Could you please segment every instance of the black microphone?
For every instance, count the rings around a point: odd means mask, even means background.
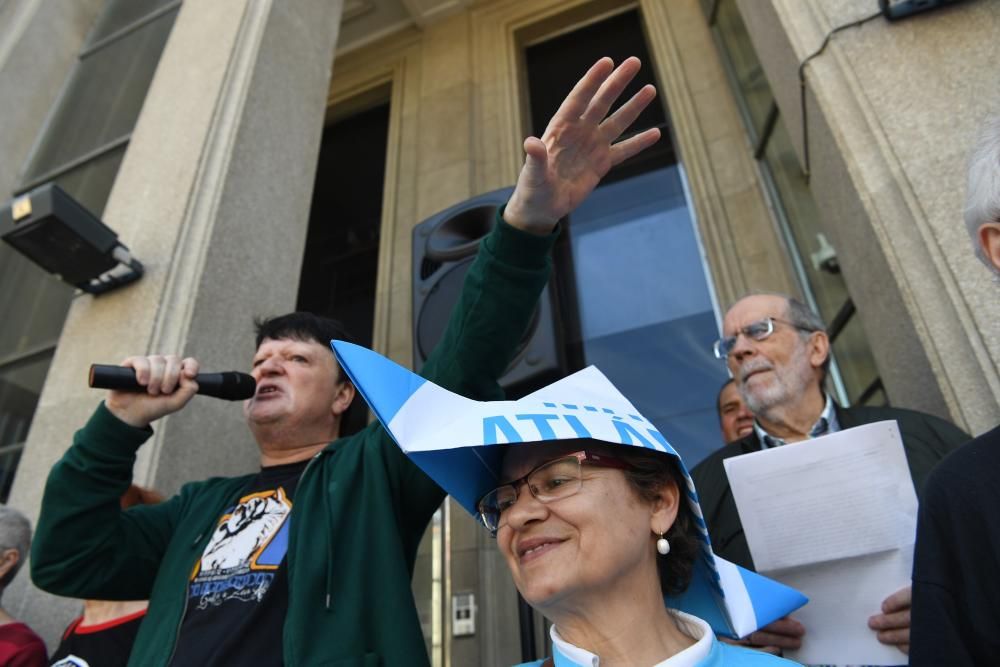
[[[253,376],[240,372],[223,372],[219,373],[198,373],[195,378],[199,386],[197,394],[235,401],[252,398],[256,390],[256,384]],[[132,392],[143,392],[146,388],[137,382],[134,368],[110,365],[91,364],[89,376],[89,386],[93,388],[109,389]]]

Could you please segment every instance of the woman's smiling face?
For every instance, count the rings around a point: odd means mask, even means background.
[[[622,470],[584,464],[581,468],[582,482],[578,493],[543,504],[523,484],[518,488],[517,501],[503,512],[497,534],[498,547],[505,558],[521,595],[533,606],[543,610],[558,605],[581,605],[613,592],[621,578],[637,575],[654,577],[650,585],[657,586],[653,526],[655,509],[652,503],[643,501],[629,483]],[[582,449],[612,456],[617,449],[591,443],[569,442],[512,446],[504,459],[502,474],[504,480],[518,479],[544,463]]]

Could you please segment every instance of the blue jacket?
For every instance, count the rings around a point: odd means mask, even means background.
[[[758,651],[722,643],[713,637],[711,650],[708,656],[698,663],[698,667],[789,667],[800,664],[791,661]],[[555,650],[553,658],[555,667],[592,667],[589,665],[580,665]],[[529,663],[524,663],[516,667],[542,667],[544,659]]]

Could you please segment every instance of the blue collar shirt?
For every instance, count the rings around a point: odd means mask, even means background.
[[[673,609],[668,609],[681,631],[695,639],[695,644],[667,659],[658,663],[652,667],[792,667],[797,664],[762,652],[719,642],[708,624],[699,618]],[[550,632],[553,648],[553,662],[555,667],[600,667],[601,663],[600,657],[586,650],[566,642],[559,634],[556,628],[552,627]],[[546,661],[540,660],[532,663],[525,663],[520,667],[540,667]]]

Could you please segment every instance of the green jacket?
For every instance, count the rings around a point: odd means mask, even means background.
[[[405,456],[377,423],[356,434],[336,440],[314,458],[303,472],[296,491],[287,557],[290,602],[283,630],[284,664],[349,667],[428,665],[427,654],[411,590],[411,578],[419,542],[444,493]],[[153,430],[132,428],[115,418],[102,404],[49,475],[32,549],[31,574],[36,586],[61,596],[113,600],[151,599],[150,607],[138,635],[129,664],[150,667],[170,662],[185,608],[188,582],[222,512],[236,502],[252,475],[190,483],[163,504],[119,510],[119,498],[130,484],[137,450]],[[426,378],[457,393],[485,401],[503,398],[498,382],[526,328],[550,272],[549,252],[556,234],[539,238],[500,223],[483,242],[442,340],[421,371]]]

